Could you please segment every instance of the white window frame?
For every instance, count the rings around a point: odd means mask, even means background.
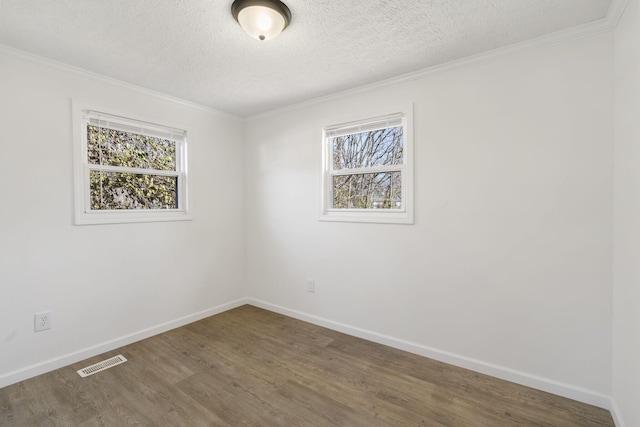
[[[192,220],[190,205],[187,166],[187,131],[185,127],[155,124],[156,120],[149,120],[113,109],[73,100],[72,105],[74,175],[74,223],[78,225],[147,222]],[[87,149],[87,125],[97,117],[108,126],[130,131],[134,128],[138,134],[167,138],[176,142],[176,171],[163,172],[155,170],[131,168],[122,168],[104,165],[89,164]],[[90,171],[120,171],[124,169],[131,173],[173,176],[177,177],[178,208],[173,209],[91,210],[90,197]]]
[[[322,202],[321,221],[331,221],[377,223],[408,224],[414,224],[414,210],[413,138],[413,104],[396,107],[370,108],[359,118],[346,122],[325,126],[322,131],[323,150],[322,157]],[[342,134],[356,133],[363,130],[373,130],[378,126],[385,126],[385,122],[391,124],[387,126],[397,126],[398,121],[403,127],[403,163],[399,165],[352,169],[333,171],[333,145],[331,141],[333,137]],[[401,175],[401,207],[397,209],[338,209],[332,208],[333,201],[332,188],[333,177],[339,175],[354,175],[366,173],[386,172],[399,171]]]

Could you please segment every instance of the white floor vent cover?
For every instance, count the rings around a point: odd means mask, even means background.
[[[123,363],[127,361],[125,357],[121,355],[116,356],[111,358],[100,362],[79,370],[76,372],[83,378],[94,374],[112,367]]]

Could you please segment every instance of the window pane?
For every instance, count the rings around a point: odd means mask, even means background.
[[[176,171],[176,145],[175,141],[105,128],[87,125],[87,142],[88,160],[90,164],[104,165],[172,171]]]
[[[333,170],[373,167],[376,166],[398,165],[403,163],[403,126],[397,126],[388,128],[346,135],[332,138],[333,154]]]
[[[90,197],[92,210],[124,210],[147,209],[177,209],[177,177],[111,172],[90,171]]]
[[[399,209],[402,207],[401,192],[401,172],[388,172],[384,173],[379,173],[333,176],[333,209]]]

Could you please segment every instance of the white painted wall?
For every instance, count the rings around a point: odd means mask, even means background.
[[[242,215],[244,208],[243,123],[227,116],[177,103],[102,80],[24,60],[7,50],[0,53],[0,253],[0,387],[42,371],[48,370],[230,306],[244,295],[244,235]],[[194,216],[194,221],[87,226],[72,226],[73,199],[71,98],[103,105],[187,127]],[[45,310],[53,310],[53,330],[33,333],[33,314]]]
[[[631,0],[615,32],[615,168],[614,249],[613,372],[613,400],[619,420],[618,426],[640,426],[640,229],[640,43],[640,6],[638,0]]]
[[[0,201],[0,386],[236,305],[247,295],[256,304],[444,360],[603,406],[611,394],[613,202],[613,34],[605,34],[403,84],[346,96],[257,118],[247,123],[119,85],[0,52]],[[74,98],[188,126],[195,220],[189,222],[72,226],[73,193],[70,100]],[[343,121],[364,106],[415,103],[416,224],[411,226],[319,222],[321,126]],[[630,77],[637,68],[637,4],[636,0],[616,33],[616,114],[616,264],[614,397],[629,426],[637,424],[638,388],[626,378],[638,378],[637,313],[637,272],[632,262],[638,245],[632,208],[639,178],[630,161],[635,152],[638,80]],[[53,309],[53,330],[33,334],[33,313]],[[308,278],[316,279],[316,294],[305,292]],[[91,268],[97,252],[107,268]]]
[[[611,388],[613,165],[613,70],[612,37],[609,33],[427,78],[420,81],[350,95],[254,118],[247,125],[247,295],[260,305],[493,374],[607,407]],[[341,122],[366,105],[415,104],[415,226],[319,222],[321,126]],[[316,279],[316,294],[304,290],[307,278]]]

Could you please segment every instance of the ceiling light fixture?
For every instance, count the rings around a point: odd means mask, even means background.
[[[291,13],[289,9],[285,4],[278,0],[235,0],[231,7],[231,11],[234,17],[247,34],[256,39],[261,40],[268,40],[274,38],[282,32],[289,24],[291,20]]]

